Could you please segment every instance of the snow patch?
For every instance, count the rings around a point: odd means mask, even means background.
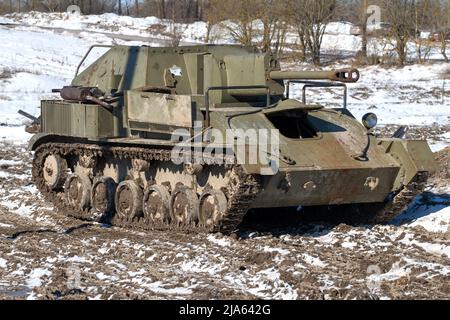
[[[14,166],[21,165],[22,163],[21,161],[13,160],[0,159],[0,166]]]
[[[0,138],[4,143],[19,142],[24,144],[28,142],[32,135],[28,133],[25,132],[25,126],[16,126],[12,127],[4,126],[0,126]],[[0,119],[2,119],[2,115],[1,111],[0,112]],[[0,109],[3,110],[3,109],[0,102]]]
[[[418,247],[427,252],[433,255],[441,256],[446,256],[450,259],[450,246],[446,244],[433,243],[421,242],[413,239],[414,235],[412,234],[406,234],[406,236],[399,242],[401,243],[408,246],[414,246]]]
[[[193,292],[191,288],[180,287],[170,288],[165,288],[163,283],[159,281],[154,283],[146,284],[142,284],[143,287],[147,288],[153,292],[156,293],[164,294],[169,295],[178,295],[185,296],[189,295]]]
[[[321,268],[325,268],[328,264],[319,259],[319,258],[311,256],[312,255],[307,254],[303,254],[303,258],[307,264]]]
[[[344,248],[353,250],[354,248],[355,250],[355,246],[356,248],[358,244],[355,242],[350,242],[346,241],[341,244],[341,246]]]
[[[438,194],[434,195],[429,195],[418,197],[413,203],[407,211],[393,220],[391,224],[400,225],[406,222],[408,227],[414,228],[415,227],[422,227],[429,232],[438,233],[447,233],[450,229],[450,207],[448,204],[450,200],[450,196],[447,194],[441,195]]]
[[[40,268],[36,268],[31,271],[28,277],[27,284],[28,287],[32,288],[36,287],[40,287],[42,284],[42,282],[41,278],[45,276],[49,277],[52,273],[47,269]]]
[[[10,224],[0,223],[0,227],[5,228],[13,228],[14,226]]]
[[[258,297],[262,298],[266,298],[270,297],[276,300],[296,300],[298,296],[297,290],[290,285],[281,280],[279,272],[274,268],[270,268],[261,271],[256,274],[252,279],[252,283],[255,287],[248,289],[248,292]]]
[[[100,280],[118,281],[119,279],[118,277],[114,276],[106,275],[106,274],[102,272],[98,272],[97,274],[96,272],[96,277]]]
[[[231,243],[229,239],[223,238],[219,238],[215,235],[208,235],[207,240],[210,241],[210,242],[222,247],[227,247],[231,246]]]

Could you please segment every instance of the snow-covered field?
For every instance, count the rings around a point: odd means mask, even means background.
[[[30,156],[26,151],[26,144],[30,136],[23,131],[24,119],[17,115],[19,108],[38,116],[40,99],[57,98],[50,90],[69,83],[80,60],[90,45],[118,43],[160,45],[168,38],[153,31],[155,26],[169,23],[155,18],[136,19],[111,15],[72,17],[33,13],[0,18],[0,298],[61,298],[73,297],[94,299],[121,298],[217,298],[333,299],[372,298],[388,299],[403,298],[450,298],[450,191],[447,179],[417,199],[406,212],[387,226],[361,227],[313,225],[264,232],[255,228],[242,231],[240,240],[214,235],[192,235],[156,233],[145,234],[79,222],[58,213],[41,198],[30,181]],[[369,111],[378,113],[382,130],[389,131],[393,126],[410,125],[412,137],[427,138],[435,152],[450,146],[450,68],[448,64],[435,62],[423,65],[412,65],[400,69],[373,67],[363,68],[360,83],[349,85],[349,109],[358,117]],[[324,52],[356,50],[360,38],[347,34],[337,34],[339,26],[330,26],[324,41]],[[340,102],[340,89],[322,89],[314,96],[309,90],[308,101],[336,107]],[[206,24],[197,23],[184,26],[183,43],[202,42],[206,32]],[[229,43],[230,39],[220,29],[214,39]],[[289,63],[287,69],[305,69],[311,66]],[[293,85],[293,96],[299,98],[301,91]],[[90,62],[103,52],[100,48],[91,57]]]
[[[219,235],[196,235],[173,232],[156,232],[144,233],[78,221],[56,211],[44,201],[30,181],[31,157],[26,151],[22,138],[10,137],[0,144],[0,298],[9,299],[165,299],[169,298],[190,299],[396,299],[418,298],[423,299],[449,298],[450,256],[450,199],[448,186],[438,189],[431,189],[416,200],[406,212],[386,226],[359,226],[312,224],[268,229],[263,225],[242,228],[237,238]]]

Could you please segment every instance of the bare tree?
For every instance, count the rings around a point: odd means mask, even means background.
[[[172,10],[172,19],[170,20],[168,36],[169,36],[171,43],[172,46],[177,47],[180,45],[183,35],[187,27],[175,22],[175,18],[176,12],[175,10]]]
[[[336,9],[336,0],[291,0],[290,5],[290,11],[293,16],[293,20],[298,31],[301,41],[303,41],[311,56],[312,60],[315,65],[320,65],[321,61],[321,48],[326,25],[331,21]]]
[[[54,12],[58,10],[58,9],[61,10],[60,6],[61,2],[62,1],[56,0],[43,0],[42,3],[43,6],[50,12]]]
[[[430,39],[423,39],[421,36],[421,31],[428,27],[429,27],[430,21],[432,21],[433,10],[436,3],[434,0],[421,0],[416,3],[414,9],[414,33],[413,42],[415,46],[416,51],[417,59],[419,63],[424,63],[428,58],[432,48]]]
[[[365,59],[367,59],[367,47],[368,41],[367,28],[367,24],[369,16],[368,11],[368,0],[363,0],[363,1],[362,5],[360,9],[361,13],[360,15],[361,19],[360,24],[361,25],[362,39],[361,56]]]
[[[206,43],[210,43],[212,39],[211,40],[211,35],[213,27],[218,24],[219,24],[221,16],[217,14],[216,6],[216,2],[213,0],[214,1],[209,1],[205,9],[205,14],[207,25],[207,31],[205,41]]]
[[[139,0],[135,0],[134,8],[135,12],[136,17],[137,16],[140,16],[140,12],[139,8],[140,10],[139,4]]]
[[[382,2],[384,11],[384,15],[391,26],[390,29],[390,34],[393,39],[392,43],[398,56],[398,63],[400,66],[404,66],[406,62],[408,54],[407,49],[407,45],[412,35],[415,31],[415,12],[416,2],[409,0],[383,0]]]
[[[444,58],[446,62],[449,62],[449,58],[447,53],[447,49],[448,41],[450,37],[450,4],[437,0],[433,1],[432,15],[432,21],[433,33],[432,37],[436,37],[432,40],[437,40],[440,44],[440,52]]]
[[[306,40],[306,36],[304,18],[304,14],[301,7],[302,4],[298,1],[294,0],[289,0],[287,6],[288,10],[287,11],[287,17],[289,24],[294,25],[298,36],[299,41],[297,50],[298,49],[300,53],[299,59],[302,61],[306,61],[307,55]]]
[[[159,17],[164,19],[167,18],[166,5],[166,0],[158,0]]]
[[[252,45],[255,39],[256,29],[254,23],[258,16],[259,0],[247,0],[249,1],[231,0],[226,1],[220,0],[210,0],[208,18],[211,21],[221,21],[228,20],[220,25],[227,30],[235,41],[243,45]]]
[[[274,51],[278,53],[282,48],[284,44],[286,36],[287,28],[286,22],[284,21],[285,17],[284,11],[285,7],[286,1],[280,0],[267,0],[263,1],[260,1],[258,10],[259,8],[258,16],[262,23],[263,27],[262,35],[262,39],[260,45],[261,49],[265,52],[272,51],[272,44],[274,47]]]
[[[230,0],[226,1],[220,0],[210,0],[207,9],[208,30],[211,30],[212,26],[222,21],[221,26],[227,30],[235,41],[243,45],[258,45],[263,52],[272,51],[279,53],[285,44],[287,30],[286,15],[286,5],[289,0],[249,0],[245,1],[235,0]]]
[[[205,14],[208,3],[208,0],[198,0],[198,19],[203,21],[205,18]]]

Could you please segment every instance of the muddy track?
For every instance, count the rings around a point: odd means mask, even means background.
[[[94,145],[78,144],[50,143],[41,146],[36,150],[33,162],[32,174],[34,183],[47,200],[55,205],[60,211],[77,218],[87,220],[95,220],[126,228],[135,228],[143,230],[181,230],[187,232],[218,232],[229,234],[236,230],[243,219],[260,189],[260,184],[254,176],[245,174],[241,166],[234,164],[234,159],[203,158],[204,165],[224,165],[232,174],[229,185],[224,191],[228,199],[228,208],[219,223],[212,227],[207,228],[199,224],[181,225],[173,223],[156,223],[143,217],[130,219],[116,215],[106,214],[99,215],[89,210],[80,211],[68,206],[64,198],[64,191],[61,189],[54,191],[48,188],[43,177],[44,160],[49,154],[58,155],[64,158],[70,156],[87,156],[99,159],[103,158],[132,159],[151,161],[167,162],[171,161],[171,151],[163,149],[135,148],[125,147],[105,147]]]

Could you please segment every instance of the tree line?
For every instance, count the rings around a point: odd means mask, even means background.
[[[243,2],[239,0],[210,0],[207,12],[207,21],[213,25],[225,19],[235,22],[224,25],[236,41],[245,45],[256,44],[264,51],[274,51],[279,53],[288,46],[286,39],[288,31],[296,33],[298,39],[294,48],[289,48],[299,53],[300,60],[310,60],[317,65],[321,63],[321,48],[326,27],[329,22],[336,21],[345,21],[352,22],[357,28],[354,32],[362,37],[362,43],[361,50],[358,54],[361,62],[368,63],[368,37],[376,37],[387,40],[399,65],[404,65],[408,59],[408,46],[413,42],[419,63],[425,61],[429,55],[432,47],[439,43],[440,51],[445,61],[449,62],[447,48],[450,41],[450,1],[434,0],[283,0],[247,0]],[[369,32],[369,22],[377,22],[377,28],[381,29],[381,33]],[[427,31],[431,34],[425,40],[422,36],[422,31]],[[253,24],[254,20],[259,20],[263,27]],[[374,21],[375,15],[379,21]]]
[[[367,24],[373,13],[369,9],[376,5],[380,10],[380,20],[387,25],[384,36],[390,40],[399,65],[404,65],[408,58],[408,44],[413,42],[420,62],[426,60],[430,47],[419,35],[422,30],[432,31],[430,39],[440,44],[440,50],[444,59],[448,62],[447,47],[450,36],[450,1],[434,0],[0,0],[0,13],[24,12],[29,11],[63,12],[71,5],[79,6],[83,14],[99,14],[107,12],[139,17],[146,16],[154,16],[164,19],[170,19],[176,22],[188,23],[196,21],[206,21],[208,26],[207,42],[211,41],[211,31],[215,25],[222,23],[236,42],[245,45],[257,45],[261,50],[281,53],[287,49],[297,52],[299,60],[310,60],[316,64],[321,64],[321,48],[326,25],[332,21],[349,21],[359,27],[359,32],[362,37],[362,46],[359,56],[363,62],[368,60],[368,40],[370,35]],[[287,35],[296,33],[297,42],[293,44],[287,41]],[[223,24],[224,19],[229,22]]]
[[[116,13],[120,15],[125,15],[138,17],[145,16],[155,16],[164,19],[174,19],[178,22],[188,22],[204,20],[204,13],[208,3],[208,0],[0,0],[0,13],[26,12],[31,11],[58,12],[64,12],[71,5],[77,5],[81,10],[83,14]]]

